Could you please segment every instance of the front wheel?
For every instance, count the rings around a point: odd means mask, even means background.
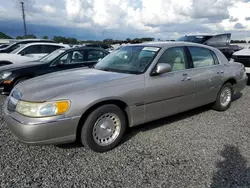
[[[228,109],[231,105],[233,93],[233,88],[232,84],[228,83],[227,83],[225,84],[224,84],[218,94],[216,101],[213,106],[213,110],[214,109],[218,111],[224,111]]]
[[[117,145],[119,144],[125,131],[127,126],[127,122],[126,117],[124,113],[118,106],[109,104],[111,105],[104,105],[96,109],[90,113],[90,114],[87,118],[82,128],[81,133],[81,141],[85,148],[90,149],[97,152],[104,152],[112,149]]]

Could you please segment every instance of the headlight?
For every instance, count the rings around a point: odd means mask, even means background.
[[[71,103],[67,100],[63,101],[56,101],[40,103],[32,102],[20,101],[17,103],[16,110],[19,113],[25,116],[32,117],[47,117],[61,115],[65,113],[69,110],[70,104]]]
[[[12,74],[11,72],[4,72],[0,74],[1,79],[5,79],[6,78]]]

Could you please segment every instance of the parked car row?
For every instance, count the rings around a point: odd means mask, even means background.
[[[24,39],[26,40],[22,40],[15,42],[14,42],[10,44],[4,48],[2,48],[0,49],[0,53],[9,53],[23,45],[32,43],[37,42],[55,43],[55,42],[51,40],[39,39]]]
[[[79,139],[86,148],[99,152],[104,152],[114,148],[119,144],[127,128],[135,126],[211,103],[214,110],[225,111],[230,107],[234,93],[239,92],[245,88],[247,80],[245,68],[241,63],[234,62],[230,63],[220,50],[207,46],[193,43],[177,42],[155,43],[129,45],[123,46],[109,54],[100,48],[91,48],[59,49],[37,62],[30,62],[30,66],[26,64],[10,65],[1,70],[2,81],[1,88],[9,87],[7,91],[11,91],[4,104],[3,112],[4,118],[15,138],[27,144],[58,144],[74,142]],[[28,80],[15,82],[21,75],[27,75],[24,79],[39,76]],[[69,67],[74,68],[78,66],[91,66],[87,68],[82,68],[60,71]],[[38,76],[46,73],[51,73],[46,75]]]
[[[23,63],[28,61],[37,60],[43,57],[56,50],[56,49],[69,47],[68,45],[52,43],[43,43],[39,42],[41,43],[32,43],[24,45],[22,45],[18,48],[9,53],[4,53],[0,54],[0,66],[8,65],[12,64]]]
[[[109,45],[96,43],[92,44],[84,45],[72,45],[58,44],[53,41],[49,40],[37,39],[27,39],[25,40],[15,41],[9,44],[4,44],[0,46],[0,66],[8,65],[11,64],[20,63],[37,60],[47,55],[57,49],[62,48],[67,48],[71,47],[74,48],[85,47],[83,46],[89,47],[93,47],[103,49],[107,51],[108,53],[112,52],[114,48],[113,47]]]
[[[24,63],[18,63],[1,67],[0,70],[0,90],[1,94],[9,94],[13,87],[19,83],[31,78],[45,74],[79,67],[88,67],[92,66],[97,63],[98,60],[106,56],[108,52],[102,49],[98,48],[83,47],[81,48],[66,48],[58,49],[54,51],[48,55],[40,59],[35,61],[31,61]],[[53,47],[59,47],[57,46],[50,46]]]

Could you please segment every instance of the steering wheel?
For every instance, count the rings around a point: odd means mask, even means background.
[[[151,58],[152,57],[141,57],[143,58],[139,58],[137,62],[135,62],[137,63],[133,65],[136,67],[139,71],[140,69],[140,71],[145,69],[145,68],[148,64]]]

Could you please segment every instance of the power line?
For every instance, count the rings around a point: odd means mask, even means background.
[[[21,3],[22,15],[23,19],[24,31],[24,37],[28,36],[27,35],[27,30],[26,26],[25,13],[24,6],[24,2],[19,2]]]

